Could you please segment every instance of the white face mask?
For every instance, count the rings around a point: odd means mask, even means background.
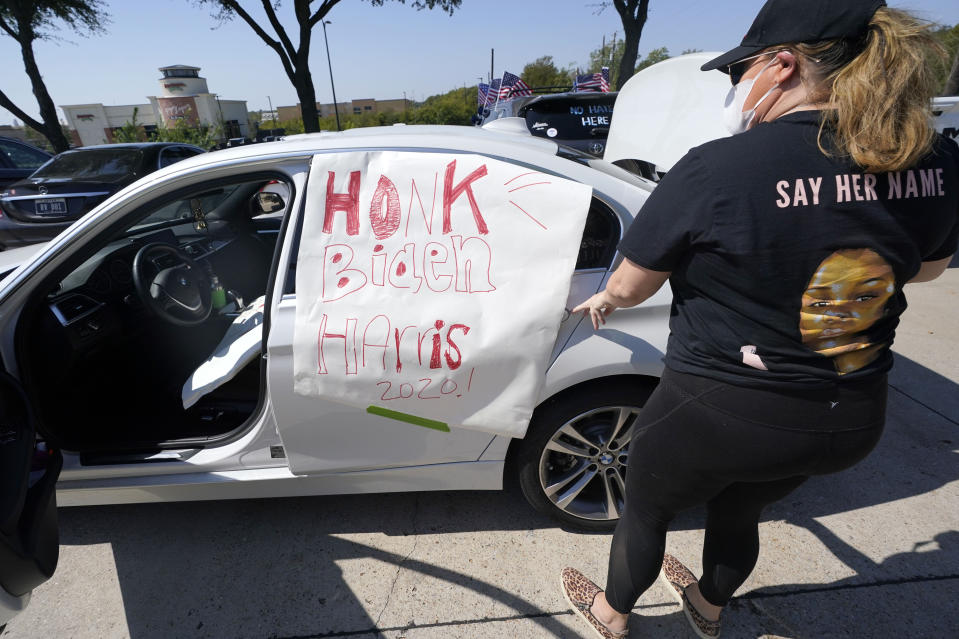
[[[723,113],[723,123],[727,130],[733,135],[746,131],[754,118],[756,109],[779,85],[778,83],[769,89],[750,110],[743,111],[744,104],[752,89],[756,79],[777,60],[774,56],[760,71],[754,78],[741,81],[730,89],[726,96]]]

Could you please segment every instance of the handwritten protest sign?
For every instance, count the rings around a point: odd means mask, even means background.
[[[479,155],[381,151],[314,155],[308,186],[296,278],[297,305],[294,344],[294,391],[301,395],[328,398],[360,406],[371,413],[444,431],[452,426],[522,437],[544,381],[545,368],[560,324],[591,197],[591,187]]]

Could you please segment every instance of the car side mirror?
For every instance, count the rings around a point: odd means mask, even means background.
[[[255,197],[255,215],[270,213],[284,209],[286,205],[283,199],[279,194],[272,192],[258,192]]]

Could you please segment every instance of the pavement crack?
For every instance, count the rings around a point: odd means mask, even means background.
[[[277,636],[272,634],[270,639],[331,639],[382,634],[389,632],[406,632],[414,630],[462,628],[511,621],[552,618],[573,615],[573,611],[561,610],[467,619],[452,619],[427,623],[411,623],[403,626],[381,627],[376,623],[373,627],[360,629],[332,631],[320,634]],[[942,581],[959,580],[959,574],[920,576],[853,584],[836,584],[817,587],[788,588],[778,589],[774,592],[748,592],[736,597],[733,601],[747,606],[753,611],[777,622],[789,629],[789,626],[766,612],[765,608],[757,605],[758,601],[767,598],[852,590],[863,588],[886,587],[914,583],[932,583]],[[632,610],[640,612],[646,609],[659,609],[675,607],[674,602],[651,604],[638,604]],[[804,637],[802,633],[791,631],[795,637]]]
[[[802,634],[779,617],[768,610],[757,601],[749,598],[745,602],[752,612],[761,620],[766,619],[771,621],[779,628],[776,628],[776,634],[780,634],[784,629],[788,636],[800,638]]]
[[[417,527],[420,501],[419,494],[414,501],[413,513],[411,519],[411,534],[414,539],[412,547],[403,559],[397,564],[397,568],[388,594],[385,602],[374,622],[374,627],[379,629],[379,622],[389,605],[391,600],[397,583],[402,571],[404,565],[410,558],[415,551],[419,541],[419,536]]]

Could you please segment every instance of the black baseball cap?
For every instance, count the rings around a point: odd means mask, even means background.
[[[877,9],[886,5],[885,0],[768,0],[759,12],[752,25],[739,46],[703,65],[701,69],[705,71],[717,69],[727,73],[727,66],[771,46],[797,42],[810,42],[859,37],[865,33],[871,20]]]

